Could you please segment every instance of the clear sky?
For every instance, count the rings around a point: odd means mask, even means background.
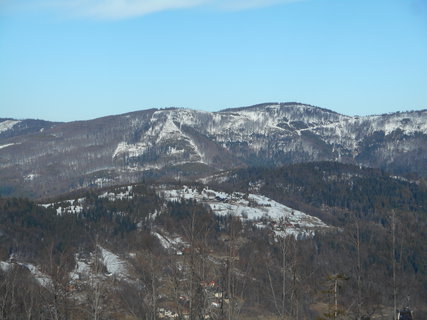
[[[150,108],[183,107],[211,111],[260,103],[295,101],[315,105],[349,115],[365,115],[427,108],[427,0],[130,0],[0,0],[0,117],[33,118],[60,121],[80,120]]]

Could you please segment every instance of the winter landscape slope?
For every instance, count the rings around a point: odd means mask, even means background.
[[[332,162],[317,162],[306,164],[293,164],[278,168],[250,168],[230,171],[204,180],[211,185],[199,183],[146,183],[81,190],[38,202],[23,199],[0,197],[0,296],[3,313],[21,319],[30,313],[33,319],[55,319],[55,315],[72,319],[92,319],[101,314],[100,319],[190,319],[226,319],[230,313],[239,313],[233,319],[283,319],[285,314],[288,319],[320,319],[333,309],[333,291],[329,290],[337,274],[343,274],[338,304],[345,318],[390,319],[393,312],[393,280],[392,262],[396,263],[397,306],[407,306],[408,298],[418,320],[427,310],[424,297],[427,291],[426,235],[427,209],[426,185],[390,175],[380,170]],[[353,302],[361,300],[360,307]],[[280,302],[286,309],[278,308]],[[398,227],[392,232],[395,223]]]
[[[284,164],[313,161],[335,161],[385,169],[396,174],[413,173],[420,176],[427,176],[427,110],[360,117],[345,116],[325,109],[297,103],[270,103],[245,108],[229,109],[218,112],[205,112],[187,109],[154,109],[84,121],[62,123],[32,122],[26,119],[27,131],[20,129],[23,121],[8,119],[0,119],[0,192],[4,194],[24,194],[32,196],[44,196],[90,186],[101,186],[138,181],[147,177],[165,177],[177,179],[206,176],[219,171],[257,165],[279,166]]]

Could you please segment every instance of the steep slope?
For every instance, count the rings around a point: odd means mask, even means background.
[[[229,109],[214,113],[183,109],[153,109],[86,121],[52,124],[39,123],[32,131],[15,133],[21,122],[9,119],[0,122],[0,192],[4,194],[26,194],[32,196],[42,196],[51,193],[59,193],[83,187],[141,181],[144,177],[184,179],[208,175],[218,171],[257,165],[279,166],[284,164],[324,160],[358,164],[385,169],[398,174],[427,175],[427,110],[366,117],[352,117],[338,114],[326,109],[295,103],[272,103],[243,108]]]

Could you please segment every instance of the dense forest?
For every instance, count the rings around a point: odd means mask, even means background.
[[[209,207],[193,200],[167,201],[157,191],[158,185],[145,183],[99,190],[84,190],[39,202],[15,198],[0,198],[0,319],[155,319],[162,318],[197,319],[392,319],[393,309],[410,306],[416,319],[424,319],[427,312],[427,189],[425,184],[391,176],[383,171],[333,163],[325,162],[286,166],[277,169],[253,168],[230,172],[226,180],[210,183],[213,188],[224,191],[257,192],[289,206],[320,218],[331,227],[306,237],[287,235],[277,236],[270,227],[260,228],[252,221],[242,220],[232,216],[216,216]],[[121,273],[110,267],[106,253],[120,262]],[[194,188],[204,188],[202,184],[195,184]],[[67,212],[60,208],[72,208]]]

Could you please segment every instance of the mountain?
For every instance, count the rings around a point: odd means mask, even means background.
[[[208,176],[220,171],[253,166],[280,166],[285,164],[315,161],[334,161],[384,169],[398,175],[413,174],[423,177],[427,176],[427,110],[361,117],[345,116],[329,110],[297,103],[269,103],[244,108],[228,109],[218,112],[205,112],[186,109],[154,109],[84,121],[64,123],[55,123],[26,120],[0,119],[0,194],[18,194],[38,197],[50,195],[90,186],[102,186],[139,181],[149,178],[165,178],[182,179]]]

